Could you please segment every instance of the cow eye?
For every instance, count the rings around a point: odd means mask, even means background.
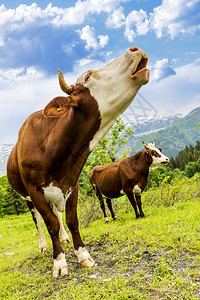
[[[85,81],[86,81],[90,78],[91,74],[92,73],[88,73],[85,77]]]

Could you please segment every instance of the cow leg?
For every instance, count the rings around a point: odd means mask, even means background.
[[[109,222],[106,212],[104,201],[104,200],[101,194],[100,193],[100,197],[98,197],[100,202],[100,206],[102,210],[104,215],[105,221],[107,224]]]
[[[55,205],[53,204],[52,203],[52,208],[54,213],[57,217],[59,221],[60,225],[59,234],[60,239],[62,243],[67,243],[65,242],[69,243],[70,241],[70,239],[68,235],[65,230],[62,218],[62,213],[58,211]]]
[[[141,196],[142,195],[135,195],[137,203],[139,210],[141,219],[142,218],[146,217],[145,216],[142,209]]]
[[[116,217],[114,212],[112,206],[111,198],[106,198],[106,202],[109,209],[111,213],[111,215],[113,219],[114,220],[118,218]]]
[[[45,236],[44,236],[42,228],[42,223],[41,216],[30,200],[26,200],[27,205],[32,215],[32,217],[37,229],[39,238],[39,252],[46,251],[47,247]]]
[[[104,201],[103,197],[98,188],[96,187],[95,191],[98,198],[100,202],[100,206],[102,210],[104,215],[105,221],[107,223],[109,222],[106,212]]]
[[[53,259],[54,257],[53,276],[57,278],[60,272],[62,276],[68,274],[68,269],[67,264],[65,259],[65,255],[60,242],[59,236],[59,232],[60,226],[59,221],[57,217],[53,212],[51,208],[46,201],[42,192],[37,189],[38,188],[28,183],[26,185],[27,190],[34,205],[43,218],[46,225],[49,233],[51,237],[53,246]]]
[[[78,192],[78,182],[76,186],[74,189],[67,200],[66,205],[66,222],[69,229],[72,235],[73,242],[74,246],[74,251],[78,258],[78,262],[83,266],[86,266],[91,267],[95,264],[89,253],[85,248],[85,246],[80,236],[78,224],[77,212]]]
[[[132,190],[131,189],[126,191],[125,192],[128,198],[131,203],[131,204],[133,207],[135,212],[136,218],[140,218],[140,214],[138,213],[137,206],[134,195]]]

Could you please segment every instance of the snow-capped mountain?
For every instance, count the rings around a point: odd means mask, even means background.
[[[6,170],[7,160],[10,153],[14,145],[15,144],[3,144],[5,145],[0,145],[0,175],[4,175],[6,174]]]
[[[137,118],[137,120],[132,120],[128,122],[126,122],[126,125],[131,127],[134,132],[133,136],[140,136],[147,135],[151,133],[156,132],[160,130],[164,129],[169,125],[170,125],[175,121],[178,119],[183,117],[182,114],[178,113],[176,114],[164,114],[146,118],[144,117]]]

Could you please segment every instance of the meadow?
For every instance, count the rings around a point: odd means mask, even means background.
[[[200,201],[200,180],[189,179],[168,185],[165,181],[159,188],[149,190],[143,194],[144,211],[147,218],[136,220],[134,212],[128,201],[124,197],[114,203],[114,208],[117,212],[118,219],[105,224],[97,199],[80,197],[79,208],[80,231],[85,244],[96,264],[91,268],[84,268],[79,265],[73,250],[72,242],[64,245],[69,271],[69,275],[65,277],[53,278],[52,273],[53,262],[51,241],[44,225],[45,235],[47,239],[48,247],[47,251],[41,254],[38,251],[38,236],[30,214],[5,216],[0,219],[0,299],[74,299],[78,300],[101,299],[184,299],[192,300],[200,298]]]

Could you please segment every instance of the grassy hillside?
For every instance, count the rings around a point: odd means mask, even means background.
[[[89,226],[85,226],[83,215],[87,214],[81,199],[79,206],[79,213],[82,226],[81,234],[96,264],[93,268],[88,269],[80,267],[74,254],[72,244],[64,245],[69,268],[69,276],[56,279],[52,278],[52,250],[51,241],[47,237],[48,249],[44,254],[38,254],[38,240],[35,228],[30,214],[18,216],[6,216],[0,220],[0,299],[68,299],[72,300],[105,299],[189,299],[200,299],[200,276],[199,271],[200,249],[200,182],[195,180],[187,180],[176,187],[175,183],[171,186],[164,184],[160,189],[152,190],[144,195],[144,205],[145,219],[136,220],[133,210],[126,201],[116,204],[118,219],[105,225],[103,217],[95,221],[90,221]],[[148,205],[148,201],[157,197],[161,200],[154,205]],[[162,206],[171,204],[166,201],[169,196],[174,200],[175,205],[167,207]],[[96,208],[96,204],[88,202],[85,206]],[[178,199],[173,195],[178,195],[180,192],[182,196]],[[164,189],[168,188],[168,194]]]
[[[138,137],[137,140],[136,145],[132,147],[131,155],[142,149],[142,145],[141,140],[147,143],[154,141],[156,145],[164,149],[166,155],[170,157],[171,156],[175,157],[181,149],[182,150],[187,145],[189,146],[191,143],[193,146],[200,136],[200,130],[198,125],[200,122],[200,108],[197,108],[191,112],[183,118],[179,119],[165,129],[158,132],[150,134],[146,136]],[[128,146],[132,143],[133,136],[129,141]]]

